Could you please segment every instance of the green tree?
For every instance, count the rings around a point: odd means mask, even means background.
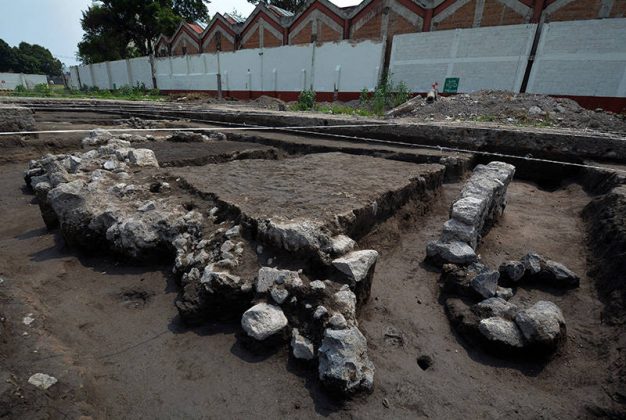
[[[291,12],[295,14],[301,11],[308,2],[308,0],[248,0],[249,3],[256,5],[260,3],[263,3],[267,5],[273,5],[275,6]]]
[[[37,44],[20,43],[18,47],[11,48],[6,42],[0,39],[0,71],[35,74],[44,74],[54,76],[61,75],[63,66],[61,62],[53,56],[49,50]]]
[[[16,71],[17,66],[15,53],[13,48],[10,47],[4,40],[0,39],[0,72],[11,72]]]
[[[207,1],[197,0],[96,0],[83,14],[81,22],[84,32],[83,39],[78,45],[78,58],[84,63],[90,63],[136,57],[151,54],[157,37],[162,33],[171,34],[183,20],[187,21],[208,20]]]

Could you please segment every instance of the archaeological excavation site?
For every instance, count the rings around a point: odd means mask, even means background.
[[[528,95],[527,101],[538,101],[543,110],[562,114],[558,127],[507,124],[506,109],[501,121],[449,120],[441,102],[429,112],[412,100],[381,118],[275,110],[250,102],[215,103],[1,98],[0,110],[0,417],[15,418],[412,418],[625,418],[626,410],[626,124],[622,115],[581,109],[573,101]]]

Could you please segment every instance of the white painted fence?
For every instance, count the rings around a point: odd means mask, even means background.
[[[297,92],[311,88],[319,92],[358,92],[364,88],[372,89],[376,86],[383,55],[383,43],[368,41],[357,43],[344,41],[320,45],[286,46],[264,49],[247,49],[217,54],[204,54],[158,58],[154,59],[155,75],[158,88],[162,90],[196,90],[217,91],[217,74],[221,70],[222,78],[223,91],[278,92]],[[147,88],[153,88],[150,58],[143,57],[134,59],[100,63],[72,68],[70,86],[96,86],[102,89],[112,89],[128,85],[144,84]]]
[[[604,19],[583,21],[549,23],[542,26],[542,32],[530,77],[527,92],[533,93],[567,95],[611,97],[626,97],[626,19]]]
[[[438,82],[441,90],[446,78],[459,77],[458,92],[472,92],[484,89],[505,90],[519,92],[524,76],[536,29],[536,24],[518,25],[452,30],[400,35],[394,37],[389,71],[394,82],[405,82],[413,92],[426,92],[430,90],[433,83]]]
[[[72,67],[70,73],[70,86],[74,88],[79,88],[82,86],[93,87],[97,87],[101,89],[114,89],[126,86],[144,86],[147,88],[153,88],[152,73],[150,61],[149,57],[141,57],[131,59],[92,64],[84,66]]]
[[[27,89],[31,89],[35,86],[39,84],[47,84],[47,76],[45,75],[28,74],[16,73],[0,73],[0,90],[14,90],[17,86],[21,85],[27,88]]]

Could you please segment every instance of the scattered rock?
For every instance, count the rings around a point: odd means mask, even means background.
[[[251,337],[257,340],[261,341],[280,332],[286,327],[288,322],[283,312],[279,307],[265,303],[260,303],[245,311],[241,320],[242,329]]]
[[[311,360],[315,358],[315,352],[313,343],[309,339],[305,337],[300,334],[298,329],[294,328],[292,331],[292,337],[291,342],[292,352],[293,356],[297,359],[306,360]]]
[[[548,301],[539,301],[529,308],[518,312],[514,320],[522,332],[524,337],[528,342],[553,351],[565,338],[566,327],[564,318],[559,307],[553,303]]]
[[[481,320],[479,324],[479,331],[489,342],[503,347],[522,348],[525,344],[522,334],[515,322],[497,316]]]
[[[59,381],[54,377],[44,373],[34,373],[28,380],[29,383],[43,390],[47,390]]]
[[[501,298],[497,297],[492,297],[482,301],[472,307],[473,312],[477,314],[481,318],[500,317],[506,319],[513,319],[518,311],[518,307],[516,305],[512,304]]]
[[[447,263],[466,265],[477,261],[477,257],[475,252],[470,245],[459,241],[455,241],[447,243],[437,241],[428,243],[427,248],[427,258],[436,265],[440,266]]]
[[[484,269],[471,280],[470,285],[477,294],[483,298],[489,298],[495,296],[497,291],[499,275],[498,271],[491,270],[485,267]]]
[[[356,327],[337,330],[326,328],[319,351],[319,378],[327,387],[344,395],[349,395],[361,391],[372,392],[373,386],[374,366],[367,356],[367,340]]]
[[[514,283],[519,281],[524,276],[526,268],[524,263],[520,261],[511,261],[504,261],[499,267],[500,277],[504,280],[510,281]]]

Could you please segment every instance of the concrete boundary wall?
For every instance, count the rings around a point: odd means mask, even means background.
[[[27,88],[27,89],[31,89],[35,86],[39,84],[48,84],[47,75],[26,74],[18,73],[0,73],[0,90],[14,90],[17,86],[21,85]]]
[[[454,30],[400,35],[394,37],[389,71],[394,82],[405,82],[413,92],[428,92],[434,82],[439,84],[439,90],[443,89],[446,78],[459,78],[458,93],[464,93],[477,91],[482,89],[503,90],[519,92],[521,87],[532,46],[537,25],[532,24]]]
[[[626,98],[626,19],[593,20],[549,23],[543,25],[533,67],[529,79],[527,92],[532,93],[558,95]]]
[[[355,99],[363,88],[372,90],[377,86],[384,51],[382,42],[366,41],[357,43],[346,41],[333,43],[282,46],[274,48],[240,50],[233,52],[212,53],[160,58],[156,58],[153,62],[156,85],[160,90],[172,92],[183,91],[196,91],[217,92],[217,74],[222,73],[222,89],[226,95],[243,98],[254,97],[264,94],[274,95],[289,100],[296,98],[300,91],[313,88],[324,100],[331,100],[335,96],[345,99]],[[93,64],[71,68],[71,87],[95,86],[101,89],[113,89],[128,85],[142,84],[152,89],[152,68],[148,56],[134,59]]]

